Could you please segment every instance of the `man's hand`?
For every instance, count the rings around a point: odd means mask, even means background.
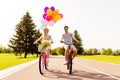
[[[76,41],[77,43],[81,43],[77,40]]]
[[[61,43],[63,43],[63,40],[60,40]]]

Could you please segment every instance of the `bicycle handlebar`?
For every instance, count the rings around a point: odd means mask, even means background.
[[[69,44],[63,41],[59,41],[62,43],[69,45],[73,45],[74,44]]]

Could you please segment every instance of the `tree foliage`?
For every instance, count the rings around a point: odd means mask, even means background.
[[[19,53],[24,53],[24,54],[25,59],[28,53],[33,53],[35,50],[35,46],[34,48],[33,42],[34,42],[36,38],[39,38],[37,37],[41,35],[40,34],[38,30],[36,30],[36,25],[34,24],[32,19],[28,11],[23,17],[21,20],[16,26],[15,30],[16,34],[12,36],[15,36],[9,40],[11,41],[9,41],[10,43],[8,46],[13,49],[16,54]]]
[[[80,37],[80,35],[79,35],[77,30],[74,31],[74,36],[79,42],[78,44],[77,42],[73,40],[73,44],[74,44],[78,51],[78,54],[81,55],[84,50],[83,48],[82,39]]]

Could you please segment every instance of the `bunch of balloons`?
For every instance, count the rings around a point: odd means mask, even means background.
[[[54,9],[56,8],[52,6],[53,7],[48,8],[50,7],[45,7],[44,10],[43,19],[41,20],[42,26],[41,27],[42,29],[46,27],[47,25],[52,26],[58,21],[63,18],[63,14],[61,12],[60,14],[58,9]]]

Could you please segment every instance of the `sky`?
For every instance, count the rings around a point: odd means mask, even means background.
[[[0,45],[7,47],[7,45],[9,42],[10,38],[12,38],[15,33],[15,26],[19,23],[21,19],[26,13],[28,11],[32,17],[33,21],[36,25],[38,29],[40,29],[42,17],[44,10],[45,7],[49,7],[53,6],[57,9],[63,14],[63,18],[59,21],[53,26],[48,26],[48,27],[50,30],[50,32],[49,32],[52,37],[54,41],[53,47],[57,47],[62,45],[60,42],[61,37],[64,32],[63,28],[65,25],[69,26],[69,32],[72,32],[72,34],[74,30],[77,30],[82,40],[83,46],[83,47],[87,49],[92,48],[99,48],[97,49],[105,48],[120,49],[120,36],[119,38],[120,30],[119,32],[120,28],[120,0],[0,0],[0,38]]]

